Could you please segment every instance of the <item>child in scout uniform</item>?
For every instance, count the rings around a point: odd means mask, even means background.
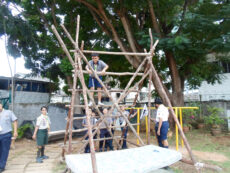
[[[110,134],[106,127],[105,122],[104,124],[105,121],[110,128],[111,130],[112,118],[110,117],[105,117],[105,118],[104,122],[103,121],[100,125],[100,138],[105,138],[103,137],[108,138],[112,136]],[[104,152],[105,151],[107,151],[107,147],[109,147],[111,151],[112,149],[113,151],[112,141],[111,139],[107,139],[105,142]],[[99,142],[99,151],[102,152],[104,140],[103,140]],[[103,114],[104,116],[108,116],[108,109],[106,108],[103,109]]]
[[[128,148],[127,145],[127,140],[126,142],[128,130],[128,126],[124,127],[121,127],[121,132],[125,134],[123,134],[124,141],[123,139],[122,149],[126,149]],[[121,106],[121,110],[123,114],[128,118],[126,119],[130,119],[134,117],[135,115],[136,117],[136,113],[135,113],[131,115],[126,109],[125,111],[125,106]],[[121,115],[118,111],[118,115],[121,117],[119,117],[119,121],[120,125],[124,126],[125,124],[126,126],[126,122],[123,116],[121,116]]]
[[[50,125],[51,123],[49,118],[47,114],[47,109],[44,105],[41,109],[41,114],[37,119],[35,130],[33,135],[33,139],[36,139],[38,148],[36,162],[38,163],[42,163],[43,161],[43,159],[48,159],[49,157],[45,155],[44,156],[45,145],[48,144],[48,133],[50,130]]]
[[[90,109],[89,108],[90,123],[91,126],[96,124],[97,120],[95,117],[95,112]],[[89,142],[85,148],[85,153],[90,153],[90,149]],[[82,125],[83,127],[87,127],[87,125],[86,116],[84,120],[83,118]],[[93,137],[93,139],[96,139],[97,138],[97,134],[96,133]],[[89,136],[87,135],[88,136],[84,139],[87,140],[88,140]],[[93,128],[92,133],[95,131]],[[88,133],[88,131],[85,132]],[[94,145],[95,147],[95,142]]]
[[[169,118],[169,113],[168,108],[164,106],[160,98],[156,98],[155,101],[155,106],[157,110],[156,118],[156,122],[155,129],[158,142],[159,146],[164,148],[168,148],[167,134],[168,132],[169,127],[168,116]]]

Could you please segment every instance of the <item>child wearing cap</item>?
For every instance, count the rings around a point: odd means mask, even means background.
[[[92,60],[89,61],[90,66],[94,69],[95,72],[101,72],[102,75],[105,73],[109,66],[104,62],[101,60],[99,60],[99,55],[95,53],[93,53],[92,56]],[[88,88],[89,86],[90,90],[94,90],[96,87],[98,91],[98,103],[99,105],[103,105],[103,103],[101,101],[101,94],[100,90],[102,89],[102,86],[92,73],[92,72],[88,66],[89,65],[86,65],[86,69],[90,75],[89,79],[89,83]],[[91,100],[89,103],[89,106],[93,105],[92,104]],[[94,93],[92,91],[91,93],[92,97]],[[102,80],[102,76],[101,76],[98,77]]]

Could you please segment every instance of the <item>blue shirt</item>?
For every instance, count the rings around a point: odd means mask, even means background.
[[[12,111],[8,110],[4,110],[4,108],[1,113],[0,111],[0,126],[1,132],[0,130],[0,135],[3,134],[5,134],[12,131],[12,121],[13,123],[16,119],[17,121],[17,118]]]

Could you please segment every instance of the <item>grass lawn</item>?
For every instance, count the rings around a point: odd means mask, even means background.
[[[224,134],[216,137],[211,135],[208,131],[200,130],[193,130],[186,133],[186,136],[191,147],[194,153],[196,159],[200,162],[219,166],[222,168],[224,173],[229,173],[230,171],[230,135],[228,134]],[[181,162],[179,162],[169,167],[171,167],[175,173],[191,173],[196,172],[195,167]],[[64,170],[65,166],[64,164],[57,163],[55,169],[54,167],[54,172],[58,172],[62,170]],[[175,136],[172,136],[169,140],[169,144],[170,148],[175,149]],[[134,142],[137,140],[131,132],[128,137],[128,139],[132,140]],[[145,133],[141,133],[140,135],[144,142],[146,143],[146,138]],[[202,169],[202,173],[205,173],[214,172],[214,171],[206,169]],[[154,136],[151,136],[151,143],[155,144],[156,146],[156,140]],[[187,153],[184,146],[181,152],[185,155]]]
[[[209,132],[201,130],[193,130],[185,134],[191,147],[194,152],[199,154],[195,154],[196,157],[199,162],[207,163],[220,166],[223,170],[222,172],[230,173],[230,135],[225,134],[218,136],[212,136]],[[184,169],[183,166],[178,166],[179,168],[176,167],[175,172],[187,172],[186,169],[186,165]],[[168,140],[171,146],[175,146],[175,136]],[[207,170],[202,170],[202,172],[213,172],[210,170],[205,169]],[[187,164],[179,163],[185,165]],[[201,152],[196,152],[199,151]]]

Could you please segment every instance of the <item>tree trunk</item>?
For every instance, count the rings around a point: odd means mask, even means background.
[[[184,104],[184,99],[183,90],[184,88],[182,84],[185,81],[182,81],[178,71],[175,59],[173,55],[173,53],[169,52],[166,51],[165,53],[168,64],[170,71],[171,78],[172,82],[172,95],[171,102],[173,106],[183,106]]]

